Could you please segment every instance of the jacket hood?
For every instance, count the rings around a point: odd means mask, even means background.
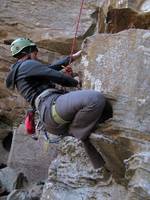
[[[7,76],[6,81],[6,87],[9,89],[14,90],[15,88],[15,80],[17,72],[19,67],[22,63],[23,62],[18,62],[14,64],[11,66],[11,69]]]

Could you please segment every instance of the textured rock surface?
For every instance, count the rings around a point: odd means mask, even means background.
[[[5,188],[7,192],[10,192],[15,189],[19,189],[24,187],[24,185],[25,187],[27,183],[27,179],[24,176],[24,175],[20,173],[15,173],[17,172],[13,169],[8,167],[5,168],[0,170],[0,179],[1,185]]]
[[[49,177],[44,189],[43,195],[41,199],[44,200],[82,200],[101,199],[105,200],[110,199],[112,200],[121,199],[121,196],[125,196],[126,191],[124,187],[115,183],[112,177],[106,172],[100,169],[94,171],[93,168],[84,152],[82,144],[76,140],[69,137],[64,140],[60,146],[61,151],[59,155],[55,161],[51,164],[49,171]]]
[[[149,142],[150,118],[149,109],[150,91],[149,87],[150,83],[149,71],[150,55],[150,32],[141,30],[131,30],[112,35],[106,34],[96,35],[85,40],[83,45],[84,51],[81,64],[81,69],[84,70],[84,87],[102,91],[106,94],[112,103],[114,112],[113,119],[99,128],[96,133],[91,135],[91,141],[103,155],[107,163],[107,167],[111,170],[112,176],[104,170],[94,170],[85,154],[81,143],[75,140],[68,138],[60,144],[60,152],[57,159],[51,164],[49,171],[49,178],[44,189],[42,200],[81,200],[118,200],[122,199],[129,200],[150,200],[150,193],[149,152],[150,146]],[[76,18],[79,12],[80,0],[64,1],[59,0],[51,1],[24,1],[1,0],[0,5],[0,89],[0,140],[2,140],[14,126],[14,122],[24,114],[24,109],[26,105],[23,100],[15,94],[5,89],[4,82],[9,65],[15,61],[11,57],[8,44],[10,40],[20,36],[29,37],[34,40],[40,47],[40,59],[46,62],[51,62],[60,55],[64,55],[70,53],[70,48],[75,29],[75,24]],[[9,165],[19,171],[23,171],[30,181],[43,179],[43,177],[47,177],[47,170],[50,162],[53,156],[51,150],[46,153],[43,150],[43,145],[38,145],[37,142],[26,136],[19,129],[14,136],[13,143],[9,160]],[[97,30],[97,25],[102,27],[102,32],[105,32],[104,21],[109,5],[120,8],[129,6],[138,10],[144,11],[149,10],[149,0],[119,0],[89,0],[85,2],[78,37],[78,46],[81,44],[82,40],[88,36],[93,35]],[[29,191],[17,191],[10,194],[9,199],[30,199]],[[6,162],[8,154],[4,156],[0,156],[0,162]],[[0,150],[1,154],[6,152],[0,144]]]
[[[115,101],[112,101],[113,107],[113,118],[108,126],[99,129],[99,131],[103,133],[102,135],[96,134],[91,136],[92,141],[103,154],[108,163],[107,164],[112,171],[116,180],[119,178],[124,177],[124,173],[126,173],[126,166],[123,161],[128,158],[133,154],[140,154],[142,158],[142,152],[148,152],[150,147],[149,141],[150,139],[150,129],[149,122],[150,118],[149,111],[150,94],[149,87],[150,74],[148,72],[150,55],[149,54],[150,31],[136,30],[128,30],[130,31],[125,31],[118,34],[110,35],[98,35],[90,38],[86,43],[86,53],[82,60],[85,68],[85,80],[90,80],[85,82],[85,86],[102,91],[108,95],[115,97]],[[133,187],[131,190],[135,187],[136,194],[134,198],[128,197],[132,199],[136,198],[140,199],[138,192],[139,192],[141,187],[146,193],[143,199],[147,199],[147,194],[149,190],[149,184],[139,183],[140,185],[136,187],[136,182],[138,184],[140,175],[142,179],[142,173],[145,173],[145,168],[141,160],[141,164],[144,169],[143,169],[137,180],[134,174],[135,183],[129,182]],[[144,153],[143,159],[149,164],[149,154]],[[149,176],[144,176],[145,181],[149,183]],[[141,168],[140,167],[135,165],[137,168],[136,175]],[[127,181],[126,177],[122,183]],[[148,188],[144,188],[147,184]]]
[[[34,41],[43,41],[43,43],[40,42],[41,46],[49,48],[55,52],[57,47],[57,52],[61,51],[62,40],[64,42],[63,47],[67,46],[67,42],[65,39],[72,39],[75,31],[75,27],[76,19],[78,15],[80,6],[80,0],[74,1],[76,0],[70,1],[67,0],[63,1],[58,0],[54,1],[48,1],[40,2],[36,0],[23,2],[21,1],[14,1],[9,0],[1,2],[1,12],[0,14],[2,27],[1,28],[1,37],[7,39],[14,38],[21,35],[30,37],[31,36]],[[93,21],[90,15],[95,11],[94,6],[97,1],[88,0],[85,4],[85,8],[82,16],[80,30],[79,35],[82,36],[88,31]],[[5,16],[7,12],[7,17]],[[63,14],[67,12],[67,14]],[[30,14],[30,18],[28,17]],[[49,45],[51,42],[51,46]],[[45,42],[48,41],[49,43]]]
[[[43,179],[47,178],[47,172],[51,161],[56,157],[57,153],[57,146],[55,145],[50,145],[48,149],[44,149],[44,143],[45,139],[41,136],[38,141],[28,136],[25,132],[23,125],[22,125],[15,131],[13,139],[10,153],[8,162],[8,166],[14,169],[19,172],[21,172],[26,176],[28,181],[30,182],[43,180]]]
[[[142,152],[134,155],[126,161],[127,166],[126,177],[126,178],[130,180],[129,185],[129,190],[128,199],[150,199],[150,171],[149,167],[150,161],[150,155],[148,151],[146,152]]]
[[[30,197],[28,192],[24,190],[14,190],[8,195],[7,200],[18,200],[16,199],[21,200],[32,200]]]
[[[49,179],[45,187],[43,195],[43,200],[53,199],[58,200],[61,198],[68,199],[91,199],[93,198],[97,200],[102,199],[110,200],[115,199],[138,200],[142,199],[146,200],[150,198],[149,191],[150,175],[148,167],[149,163],[150,137],[150,129],[149,122],[150,118],[149,109],[150,95],[149,87],[150,76],[148,72],[149,68],[149,53],[150,31],[138,30],[129,30],[116,34],[110,35],[106,34],[96,35],[87,39],[83,45],[84,53],[81,64],[83,70],[84,65],[84,87],[102,91],[106,94],[111,101],[113,106],[113,118],[103,125],[101,125],[95,133],[91,135],[91,141],[102,154],[106,161],[106,164],[112,174],[112,178],[103,171],[95,172],[83,152],[82,145],[76,141],[72,142],[66,141],[58,158],[50,167],[49,174]]]
[[[149,112],[149,103],[150,97],[149,95],[150,91],[149,86],[150,82],[149,75],[149,53],[150,35],[150,31],[134,30],[124,31],[118,34],[108,35],[110,34],[104,35],[106,34],[97,35],[85,40],[85,45],[88,49],[87,53],[83,56],[82,63],[84,66],[85,82],[84,86],[87,87],[102,91],[107,94],[109,94],[116,98],[117,101],[114,105],[114,112],[113,117],[115,126],[131,129],[137,131],[139,131],[138,136],[141,132],[142,137],[146,139],[150,129],[149,121],[150,117]]]

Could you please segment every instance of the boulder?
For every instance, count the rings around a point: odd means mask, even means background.
[[[32,200],[40,200],[42,195],[43,190],[44,182],[40,182],[31,186],[30,187],[28,190],[29,192],[29,194]]]
[[[49,177],[44,189],[42,200],[54,199],[56,200],[63,199],[67,200],[72,199],[101,199],[105,200],[122,199],[131,200],[138,199],[146,200],[150,198],[149,191],[149,167],[150,134],[150,127],[149,123],[150,119],[149,111],[150,93],[149,87],[150,83],[150,77],[148,72],[150,63],[149,56],[150,31],[135,29],[131,29],[115,34],[98,34],[86,39],[83,44],[83,54],[80,66],[84,71],[83,87],[101,91],[108,99],[111,103],[113,108],[113,117],[104,123],[99,125],[98,129],[91,135],[90,139],[93,144],[101,154],[106,162],[106,167],[110,170],[111,175],[102,170],[94,171],[89,161],[84,152],[82,144],[71,139],[65,140],[61,147],[61,150],[57,158],[51,163],[49,171]]]
[[[51,163],[49,170],[49,176],[47,181],[45,184],[42,197],[40,198],[43,200],[49,200],[47,199],[56,200],[78,200],[97,199],[101,199],[105,200],[110,199],[120,199],[121,195],[125,195],[126,191],[124,187],[116,183],[110,174],[103,169],[99,169],[95,170],[89,161],[89,159],[84,151],[83,144],[77,140],[71,137],[67,137],[60,145],[60,152],[57,158]]]
[[[147,72],[149,63],[149,53],[150,31],[138,30],[130,30],[128,31],[124,31],[119,34],[109,35],[99,35],[91,37],[86,42],[85,56],[83,57],[82,62],[85,68],[85,87],[89,87],[101,91],[108,96],[113,96],[111,100],[113,107],[113,118],[107,123],[99,128],[96,133],[91,135],[91,139],[97,148],[103,155],[116,181],[121,184],[128,184],[128,181],[125,177],[126,170],[125,160],[140,152],[148,152],[150,147],[149,142],[149,132],[150,128],[149,123],[150,116],[148,111],[150,98],[149,95],[149,77]],[[145,184],[140,183],[140,187],[145,191]],[[148,159],[148,154],[144,154],[145,159]],[[147,194],[142,198],[147,200]],[[148,175],[145,181],[149,182]],[[135,196],[138,198],[138,191]],[[139,176],[142,178],[142,172]]]
[[[130,28],[143,29],[150,29],[150,12],[138,12],[130,8],[110,8],[107,13],[106,21],[107,26],[106,31],[108,33],[116,33]],[[100,33],[100,30],[99,31]]]
[[[128,199],[149,199],[150,197],[150,172],[149,168],[150,162],[150,156],[149,152],[141,152],[136,154],[135,154],[125,161],[125,163],[127,167],[126,173],[126,177],[129,181],[128,188],[129,192],[128,195]]]
[[[8,161],[8,166],[14,169],[18,172],[22,173],[26,176],[29,183],[39,181],[44,179],[47,178],[48,169],[51,162],[57,155],[57,144],[49,144],[46,150],[45,145],[45,140],[42,134],[39,136],[38,140],[36,140],[26,133],[25,129],[23,124],[21,124],[19,128],[14,131],[13,138],[11,148]]]
[[[22,173],[16,173],[16,171],[8,167],[1,169],[0,172],[0,181],[3,188],[5,188],[7,192],[10,192],[15,189],[19,189],[25,187],[27,183],[27,179],[26,178]]]
[[[0,16],[1,20],[1,38],[6,40],[15,38],[20,35],[29,37],[32,36],[33,41],[45,41],[45,43],[40,43],[43,48],[45,47],[53,49],[58,48],[64,42],[64,47],[68,45],[65,41],[65,39],[73,38],[75,33],[75,27],[80,8],[80,0],[66,1],[57,0],[52,2],[43,1],[45,2],[37,2],[36,0],[23,2],[15,2],[8,0],[2,3]],[[81,22],[80,29],[78,36],[82,36],[88,31],[91,26],[93,22],[92,18],[90,16],[95,10],[94,6],[97,1],[88,0],[90,1],[85,2],[84,7],[85,7],[84,12],[82,16]],[[47,46],[46,40],[50,42]],[[48,45],[52,43],[52,48]],[[30,14],[30,18],[28,17]]]

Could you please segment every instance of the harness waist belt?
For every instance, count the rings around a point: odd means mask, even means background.
[[[53,103],[51,110],[53,120],[58,124],[66,124],[71,122],[69,121],[67,121],[61,118],[61,116],[57,113],[56,109],[56,105],[54,104]]]
[[[67,121],[63,119],[62,118],[57,112],[56,109],[55,102],[54,102],[51,108],[51,112],[53,120],[58,124],[66,124],[71,122],[69,121]],[[47,89],[43,91],[40,95],[36,97],[35,102],[35,106],[38,111],[39,104],[41,100],[42,99],[47,96],[53,92],[57,92],[57,90],[55,89]]]
[[[47,89],[45,90],[40,94],[36,97],[35,102],[35,106],[37,110],[41,99],[45,97],[54,92],[58,92],[57,91],[56,89]]]

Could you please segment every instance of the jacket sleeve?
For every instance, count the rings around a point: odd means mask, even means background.
[[[70,56],[68,56],[64,58],[57,61],[53,64],[49,65],[49,68],[59,71],[63,69],[62,65],[65,66],[67,66],[70,62]],[[72,63],[72,58],[71,61]]]
[[[29,80],[37,80],[35,81],[41,80],[49,82],[51,81],[55,83],[59,84],[63,86],[70,87],[76,87],[78,85],[78,81],[71,77],[64,74],[63,73],[48,67],[49,66],[45,65],[41,64],[43,65],[39,65],[30,69],[30,72],[29,70],[27,74],[26,72],[26,79]]]

